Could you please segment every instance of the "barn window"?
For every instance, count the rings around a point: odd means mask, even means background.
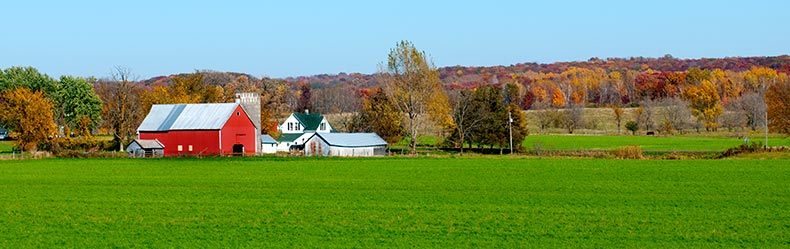
[[[236,116],[240,116],[240,112],[236,112]]]
[[[188,151],[191,151],[189,152],[193,151],[193,146],[191,145],[188,146]]]
[[[177,147],[177,151],[181,152],[182,150],[183,152],[183,146],[182,145],[178,145]]]

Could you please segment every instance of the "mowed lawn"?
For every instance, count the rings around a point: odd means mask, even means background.
[[[0,245],[14,248],[93,247],[252,247],[257,248],[292,247],[500,247],[689,247],[702,248],[719,247],[790,248],[790,160],[715,160],[693,161],[575,159],[542,159],[473,157],[436,159],[432,158],[325,159],[303,158],[113,159],[54,159],[23,161],[0,161]]]
[[[738,146],[744,143],[744,139],[733,138],[677,136],[673,137],[655,136],[607,136],[585,135],[531,135],[526,137],[523,146],[529,150],[534,150],[536,146],[542,149],[574,150],[595,149],[607,150],[632,145],[638,145],[642,150],[649,151],[721,151]],[[770,146],[790,146],[790,137],[771,137],[768,142]],[[757,137],[750,138],[750,142],[759,142],[764,143],[764,138]]]

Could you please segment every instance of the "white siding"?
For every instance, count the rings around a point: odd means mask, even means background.
[[[289,134],[302,133],[304,128],[300,124],[300,123],[292,113],[278,128],[281,132],[285,134]],[[289,131],[289,124],[291,124],[291,128]]]

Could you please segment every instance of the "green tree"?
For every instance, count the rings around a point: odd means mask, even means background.
[[[49,142],[56,134],[57,130],[53,120],[53,103],[45,97],[42,91],[31,92],[30,90],[24,87],[18,87],[13,89],[4,91],[2,95],[3,101],[0,101],[0,121],[4,124],[6,128],[14,132],[16,139],[16,146],[24,150],[33,150],[37,148],[37,145]]]
[[[84,78],[77,78],[70,76],[62,76],[60,80],[60,100],[58,103],[65,122],[72,130],[79,131],[79,136],[90,136],[95,127],[101,122],[102,102],[98,95],[94,91],[93,85],[89,84]]]
[[[639,124],[635,121],[628,121],[627,123],[626,121],[625,128],[633,133],[632,134],[632,135],[636,135],[636,133],[639,129]]]
[[[498,145],[502,150],[508,142],[508,130],[507,123],[508,121],[507,110],[503,103],[502,99],[497,88],[492,85],[480,88],[475,91],[474,105],[477,107],[474,111],[477,116],[476,118],[481,120],[481,124],[472,130],[472,141],[478,143],[478,145],[487,145],[491,148]]]
[[[426,116],[440,126],[451,127],[452,123],[448,99],[445,92],[440,83],[439,72],[435,65],[426,59],[425,53],[417,50],[411,42],[401,41],[389,53],[387,65],[380,65],[379,79],[385,86],[384,90],[388,97],[397,109],[405,115],[406,121],[404,125],[410,139],[410,153],[416,153],[416,144],[421,125],[425,120]]]
[[[26,88],[33,92],[38,91],[42,91],[44,95],[52,101],[57,100],[58,88],[58,82],[47,75],[41,73],[36,69],[32,67],[12,67],[0,72],[0,92],[14,89],[20,87]]]

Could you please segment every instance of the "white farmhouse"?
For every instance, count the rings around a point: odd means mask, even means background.
[[[328,133],[333,132],[333,128],[322,114],[318,113],[311,113],[308,110],[304,113],[292,113],[278,128],[282,134],[277,140],[278,144],[277,151],[290,151],[292,148],[297,149],[302,149],[305,143],[313,134],[320,133]]]
[[[316,133],[307,140],[304,146],[304,154],[308,156],[342,156],[355,157],[382,156],[386,155],[387,142],[374,133]]]

